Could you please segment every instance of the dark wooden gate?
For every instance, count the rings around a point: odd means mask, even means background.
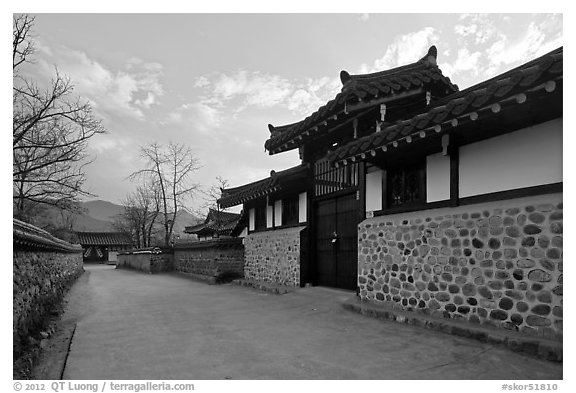
[[[316,221],[316,276],[318,285],[355,290],[357,286],[357,230],[358,202],[355,193],[317,202],[315,211]]]

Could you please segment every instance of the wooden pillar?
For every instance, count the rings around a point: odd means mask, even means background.
[[[450,159],[450,206],[454,207],[459,205],[459,148],[454,137],[452,137],[449,149],[448,148]]]
[[[364,161],[358,163],[358,189],[357,193],[358,205],[358,224],[366,218],[366,214],[365,210],[366,204],[366,166]]]

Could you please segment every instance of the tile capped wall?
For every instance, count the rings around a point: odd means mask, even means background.
[[[561,193],[486,204],[377,217],[363,221],[359,226],[359,274],[358,279],[361,299],[377,302],[388,302],[404,308],[447,318],[460,319],[477,324],[487,324],[529,334],[561,339],[563,327],[563,207]]]
[[[252,233],[247,236],[244,241],[245,249],[245,254],[244,277],[248,279],[262,281],[284,285],[293,286],[300,286],[300,265],[302,257],[301,232],[306,228],[303,225],[297,227]]]

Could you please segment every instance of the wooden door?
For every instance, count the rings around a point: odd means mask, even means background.
[[[358,204],[355,193],[335,198],[317,202],[315,211],[316,219],[316,276],[318,285],[355,290],[357,286],[357,214]]]

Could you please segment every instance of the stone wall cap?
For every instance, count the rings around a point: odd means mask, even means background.
[[[82,247],[78,244],[73,244],[55,237],[46,231],[28,223],[13,218],[13,242],[14,248],[27,249],[40,249],[48,251],[55,251],[75,253],[82,252]]]
[[[261,235],[261,236],[278,234],[289,233],[297,233],[307,228],[307,224],[302,224],[304,225],[293,226],[282,228],[270,228],[262,231],[254,232],[249,233],[247,237],[253,236],[257,236]]]
[[[211,248],[239,248],[243,246],[242,242],[242,238],[233,238],[228,237],[224,238],[217,238],[209,240],[193,242],[185,243],[181,243],[174,246],[174,250],[183,251],[188,249]]]

